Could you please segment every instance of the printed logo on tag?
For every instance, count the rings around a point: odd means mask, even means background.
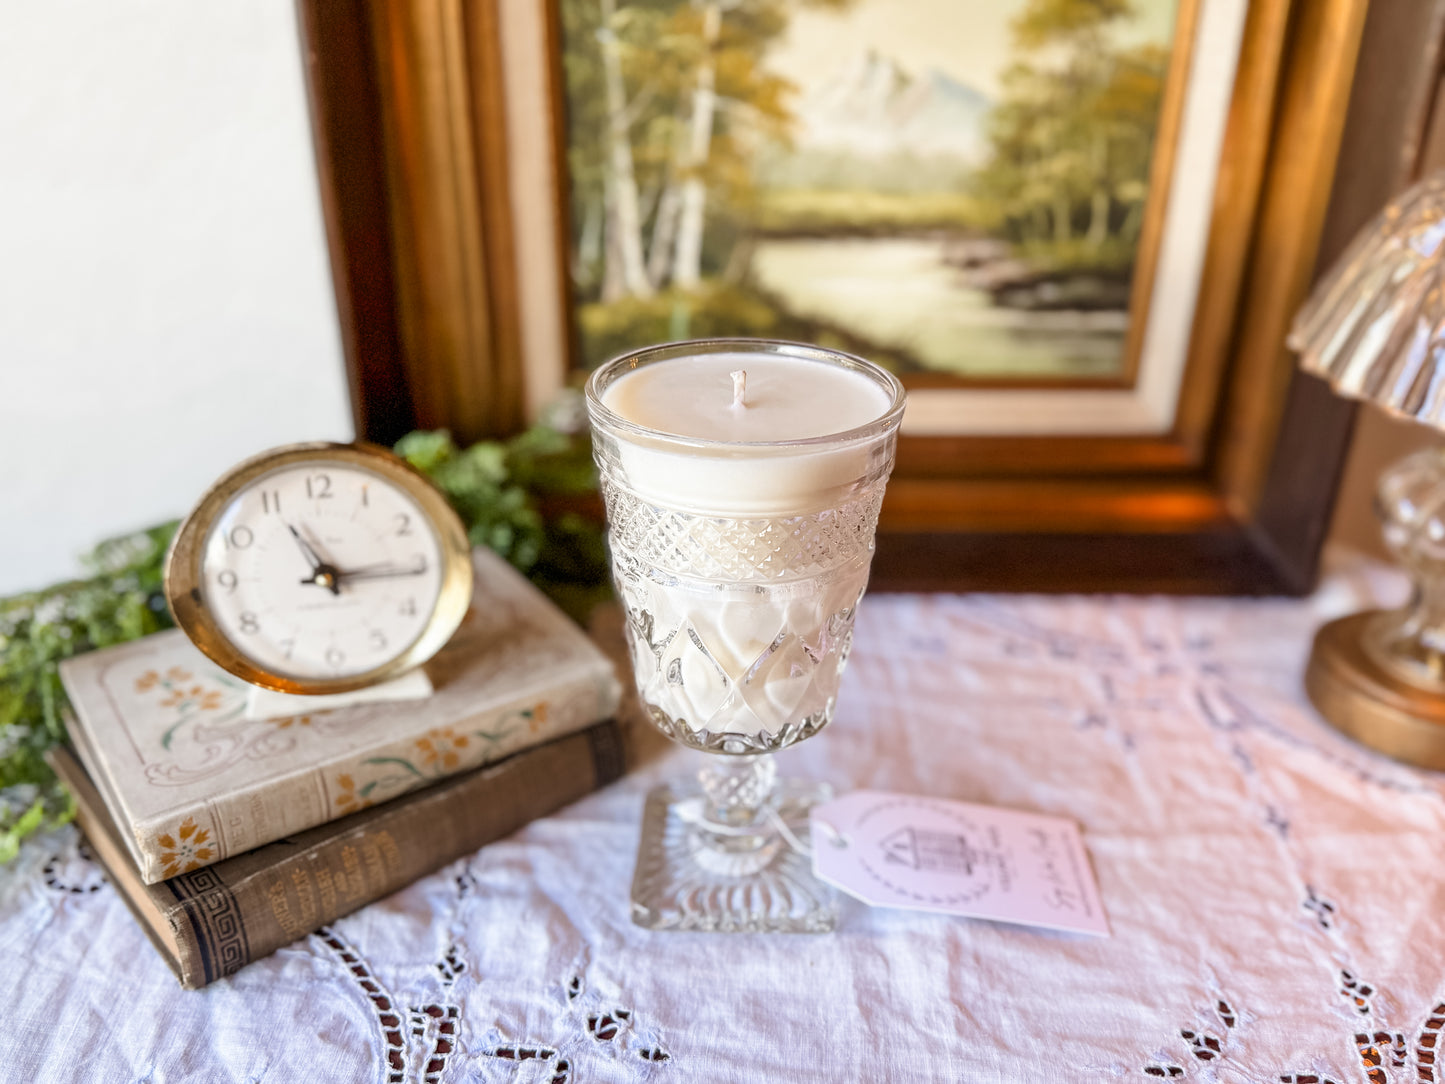
[[[945,800],[861,790],[813,808],[811,818],[815,875],[873,906],[892,906],[942,912],[1109,936],[1109,930],[1078,827],[1068,819]]]

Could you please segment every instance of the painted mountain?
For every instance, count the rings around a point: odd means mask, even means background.
[[[851,188],[906,191],[951,186],[981,160],[986,150],[983,122],[990,103],[982,93],[934,69],[913,77],[892,59],[873,51],[860,55],[796,104],[794,148],[766,155],[758,179],[767,187]]]

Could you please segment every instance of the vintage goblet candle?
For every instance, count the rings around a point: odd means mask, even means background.
[[[830,795],[825,787],[776,781],[771,753],[813,735],[830,721],[873,551],[875,528],[905,403],[898,379],[862,359],[808,345],[756,340],[706,340],[648,348],[614,359],[593,372],[585,390],[607,512],[614,581],[625,610],[628,645],[643,706],[655,724],[674,741],[713,755],[695,784],[661,786],[648,797],[633,889],[633,921],[655,929],[822,931],[834,926],[833,894],[812,880],[805,848],[808,808]]]

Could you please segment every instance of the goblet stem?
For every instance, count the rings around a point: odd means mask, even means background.
[[[764,808],[770,801],[775,787],[777,771],[772,754],[710,757],[708,763],[697,771],[698,781],[710,807],[709,814],[716,823],[734,828],[754,826],[762,820]]]
[[[697,773],[700,794],[679,807],[679,814],[690,827],[688,851],[699,868],[729,878],[750,878],[764,872],[790,850],[806,865],[811,852],[804,841],[808,808],[829,796],[826,787],[778,783],[776,768],[771,754],[737,756],[714,756]],[[824,919],[814,917],[811,929]]]
[[[696,772],[701,794],[694,820],[694,858],[702,867],[716,873],[738,876],[753,875],[771,864],[783,842],[776,828],[779,817],[774,807],[776,768],[771,754],[739,756],[709,756],[709,763]]]

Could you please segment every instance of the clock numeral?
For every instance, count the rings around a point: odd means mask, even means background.
[[[307,497],[313,499],[328,499],[332,497],[331,488],[331,480],[328,474],[317,474],[307,478],[306,483]]]
[[[255,614],[248,611],[243,611],[239,616],[239,624],[241,632],[248,634],[254,634],[259,632],[259,623]]]
[[[267,514],[274,513],[279,514],[281,510],[281,505],[279,491],[263,491],[261,495],[263,507],[263,514]]]
[[[251,546],[254,541],[254,534],[250,528],[243,525],[234,528],[223,536],[227,548],[245,549]]]
[[[345,655],[341,650],[333,646],[328,649],[325,654],[325,661],[334,668],[338,668],[345,662]]]
[[[370,640],[373,647],[377,650],[385,650],[387,646],[388,642],[384,634],[379,630],[373,629],[370,633]]]
[[[361,487],[361,505],[364,507],[369,507],[368,489],[368,485],[364,484]]]
[[[236,572],[232,570],[223,570],[218,574],[217,579],[220,586],[224,588],[229,592],[234,592],[238,584],[238,577]]]
[[[411,517],[404,513],[399,513],[394,517],[397,522],[396,536],[401,537],[407,537],[413,534],[411,526]]]
[[[415,597],[408,597],[399,608],[399,613],[404,616],[415,616],[417,612]]]
[[[296,642],[295,638],[289,638],[278,641],[283,650],[285,659],[290,660],[292,656]]]

